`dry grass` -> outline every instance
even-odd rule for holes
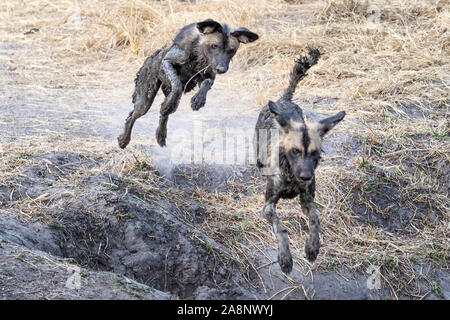
[[[203,1],[193,4],[188,1],[59,1],[49,2],[40,0],[27,2],[16,1],[2,4],[2,38],[19,37],[43,51],[46,60],[39,64],[43,71],[53,72],[52,80],[78,82],[76,75],[82,73],[98,77],[99,72],[111,71],[118,67],[120,72],[130,73],[130,63],[137,70],[144,57],[171,39],[180,27],[188,23],[210,17],[238,26],[244,26],[256,31],[262,37],[254,44],[242,47],[235,60],[234,69],[239,72],[246,69],[247,85],[253,87],[259,103],[264,103],[268,96],[277,96],[285,84],[285,75],[296,55],[308,44],[316,45],[325,53],[320,63],[302,85],[304,90],[319,94],[326,94],[349,100],[361,100],[368,104],[378,104],[382,101],[399,100],[405,98],[422,101],[443,102],[447,97],[445,89],[438,86],[429,86],[429,80],[448,82],[448,67],[450,48],[450,33],[446,31],[450,20],[448,1],[371,1],[369,5],[362,1],[306,1],[300,5],[277,1],[251,0],[244,5],[236,1]],[[63,70],[70,70],[73,78],[61,79],[57,75]],[[16,61],[18,68],[27,69],[25,56]],[[40,28],[39,32],[33,35],[21,34],[33,27]],[[380,13],[368,14],[368,9],[378,8]]]
[[[230,87],[246,87],[259,105],[279,96],[287,82],[286,75],[294,58],[308,43],[317,46],[324,54],[319,64],[312,69],[297,91],[305,94],[306,101],[316,96],[334,97],[339,99],[334,107],[347,111],[349,120],[335,131],[358,140],[359,150],[339,157],[327,157],[317,172],[319,205],[324,245],[316,263],[312,267],[302,256],[306,233],[302,226],[307,219],[295,201],[285,201],[280,206],[297,263],[304,268],[327,269],[343,266],[361,271],[371,264],[382,266],[382,273],[395,298],[401,293],[416,298],[424,298],[430,292],[421,292],[413,265],[428,261],[448,269],[449,255],[449,133],[450,29],[449,1],[360,1],[352,0],[330,1],[300,1],[289,3],[285,1],[251,0],[243,4],[237,1],[107,1],[36,1],[11,1],[0,3],[0,40],[17,41],[30,47],[27,55],[4,58],[20,76],[15,83],[26,90],[36,90],[36,78],[40,78],[39,87],[51,87],[55,85],[112,88],[125,82],[130,84],[145,56],[165,43],[185,24],[210,17],[238,26],[248,27],[261,35],[260,40],[240,50],[224,83]],[[245,184],[236,184],[228,194],[210,194],[200,189],[192,195],[207,206],[210,217],[202,227],[213,239],[226,244],[241,262],[243,268],[250,268],[251,262],[247,257],[249,243],[256,241],[275,246],[266,223],[255,214],[263,206],[262,181],[256,177]],[[102,153],[107,164],[100,168],[134,179],[144,186],[147,181],[136,176],[136,167],[142,164],[143,155],[137,155],[139,161],[129,152],[117,154],[114,142],[56,137],[47,135],[4,146],[0,165],[4,179],[19,174],[27,162],[26,156],[50,150]],[[357,206],[387,219],[399,211],[392,203],[384,204],[377,195],[387,192],[396,193],[403,206],[416,215],[401,233],[389,232],[380,225],[363,223],[355,210]],[[41,29],[37,34],[23,35],[25,31],[35,27]],[[328,112],[325,107],[310,105],[316,110]]]

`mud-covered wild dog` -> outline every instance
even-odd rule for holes
[[[258,39],[258,35],[245,28],[233,28],[225,24],[221,24],[211,19],[191,24],[182,28],[176,36],[171,45],[166,45],[148,57],[136,75],[135,84],[135,90],[132,97],[134,108],[126,119],[124,131],[118,138],[119,147],[124,148],[130,143],[132,129],[136,120],[147,113],[160,87],[166,97],[161,107],[159,125],[156,132],[156,139],[160,146],[166,146],[167,124],[169,115],[175,112],[179,104],[182,94],[191,91],[198,83],[199,91],[191,98],[191,108],[195,111],[203,107],[206,101],[206,94],[213,84],[215,79],[215,75],[227,72],[231,60],[239,48],[240,43],[249,43]]]
[[[271,166],[270,171],[262,174],[267,175],[267,181],[263,213],[273,228],[278,244],[278,261],[283,272],[287,273],[291,272],[293,263],[290,251],[287,230],[277,216],[275,207],[280,198],[291,199],[298,196],[302,209],[309,219],[309,235],[305,247],[306,258],[312,263],[316,258],[320,247],[319,235],[320,225],[314,201],[315,193],[315,171],[320,159],[322,139],[334,126],[344,118],[346,112],[342,111],[333,116],[326,118],[315,123],[305,123],[302,110],[298,105],[292,102],[293,94],[298,83],[306,75],[306,71],[312,66],[316,64],[320,56],[319,50],[315,48],[308,48],[308,55],[299,57],[290,76],[290,84],[280,99],[275,102],[270,101],[261,111],[255,129],[255,145],[257,165],[260,169]],[[278,136],[278,150],[271,150],[271,140],[276,136]],[[278,156],[278,165],[276,166],[276,156]]]

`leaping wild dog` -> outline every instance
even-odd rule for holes
[[[302,110],[298,105],[292,102],[293,94],[299,81],[304,78],[308,69],[317,63],[320,53],[318,49],[309,47],[307,56],[301,56],[296,62],[290,77],[290,83],[280,99],[276,102],[270,101],[262,110],[259,115],[255,130],[255,145],[257,165],[260,169],[267,168],[272,170],[263,174],[267,176],[265,202],[263,213],[273,228],[278,244],[278,261],[283,272],[290,273],[293,265],[292,258],[289,248],[288,234],[286,229],[277,216],[275,207],[279,199],[292,199],[298,195],[302,209],[309,219],[309,235],[305,247],[306,258],[312,263],[316,258],[320,247],[319,235],[320,225],[314,201],[315,193],[315,171],[320,159],[322,138],[346,115],[344,111],[315,123],[305,123]],[[274,134],[279,137],[277,149],[271,148],[271,139],[275,139]],[[278,156],[278,166],[275,160]]]
[[[166,45],[148,57],[136,75],[134,92],[132,98],[134,109],[126,119],[124,131],[118,138],[119,147],[124,148],[130,143],[132,129],[136,120],[147,113],[160,87],[166,97],[161,107],[159,125],[156,131],[156,140],[161,147],[166,145],[168,116],[176,111],[183,93],[191,91],[198,83],[199,91],[191,98],[191,107],[195,112],[205,105],[207,92],[212,87],[216,74],[222,74],[227,72],[231,60],[237,51],[241,43],[249,43],[258,39],[258,35],[245,28],[233,28],[225,24],[221,24],[211,19],[207,20],[185,26],[178,33],[170,46]]]

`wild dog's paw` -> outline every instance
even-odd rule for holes
[[[130,140],[130,135],[126,135],[125,132],[118,137],[118,141],[119,147],[123,149],[129,144]]]
[[[305,246],[305,253],[308,260],[311,263],[315,261],[319,252],[320,246],[319,238],[317,237],[310,237],[307,242]]]
[[[278,261],[282,271],[286,274],[288,274],[292,271],[293,263],[292,257],[290,251],[288,250],[286,251],[279,251],[278,256]]]
[[[166,145],[167,130],[166,127],[161,127],[159,126],[156,131],[156,137],[157,143],[158,143],[160,147],[165,147]]]
[[[205,105],[206,101],[206,95],[202,93],[200,91],[191,98],[191,106],[192,110],[197,111]]]

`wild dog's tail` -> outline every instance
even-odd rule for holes
[[[284,92],[282,98],[288,100],[292,100],[295,90],[298,84],[306,75],[307,70],[317,63],[319,58],[321,54],[317,48],[312,47],[308,46],[308,52],[307,56],[300,56],[296,62],[290,76],[290,80],[288,88]]]

